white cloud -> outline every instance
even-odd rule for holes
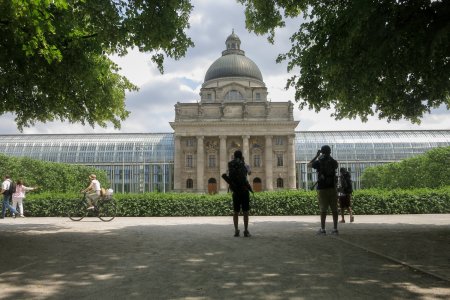
[[[225,41],[233,28],[242,41],[241,47],[249,58],[253,60],[260,68],[269,93],[269,98],[273,101],[294,101],[294,90],[285,90],[286,81],[290,76],[287,72],[286,63],[277,64],[275,60],[278,54],[287,52],[291,45],[288,37],[298,29],[301,20],[295,19],[286,21],[287,27],[276,31],[275,45],[268,44],[267,36],[258,36],[245,30],[245,19],[243,6],[234,1],[224,0],[192,0],[194,8],[190,18],[191,26],[188,30],[188,34],[194,41],[196,47],[188,49],[186,56],[180,60],[166,59],[164,66],[165,74],[160,74],[155,64],[151,62],[151,54],[131,50],[126,57],[111,57],[122,69],[120,73],[128,78],[141,89],[137,92],[127,93],[126,107],[131,113],[128,119],[122,123],[122,130],[115,130],[112,126],[105,129],[58,122],[40,123],[32,128],[25,128],[23,133],[77,133],[130,132],[172,132],[169,122],[174,120],[174,106],[176,102],[194,102],[199,99],[199,93],[206,71],[213,62],[221,56],[221,52],[225,49]],[[369,130],[402,129],[448,129],[449,111],[443,107],[424,117],[421,125],[413,125],[405,121],[387,123],[374,117],[366,123],[356,120],[346,120],[336,121],[330,117],[331,111],[322,111],[318,113],[308,110],[294,110],[295,119],[301,121],[296,130]],[[6,114],[0,117],[2,123],[1,134],[18,133],[11,114]]]

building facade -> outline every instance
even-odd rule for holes
[[[229,188],[220,175],[227,172],[227,165],[235,150],[241,150],[246,161],[252,168],[252,183],[254,190],[273,190],[275,186],[292,189],[296,189],[295,166],[295,129],[298,124],[293,118],[293,104],[289,102],[278,102],[272,103],[267,100],[267,90],[260,71],[256,64],[245,56],[245,52],[240,49],[241,40],[234,32],[226,40],[226,49],[222,52],[222,56],[211,65],[206,73],[200,93],[201,99],[199,103],[176,103],[175,108],[175,121],[170,123],[174,130],[175,144],[174,171],[174,191],[216,192],[225,191]]]

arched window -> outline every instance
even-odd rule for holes
[[[227,92],[224,98],[224,99],[233,101],[234,100],[243,100],[244,98],[242,94],[239,91],[235,90],[229,90],[231,91]]]
[[[193,189],[193,180],[191,179],[187,179],[186,184],[186,188],[189,189]]]
[[[284,183],[282,178],[277,178],[277,188],[282,188],[284,187]]]

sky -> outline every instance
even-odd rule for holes
[[[286,80],[294,74],[288,74],[286,63],[277,64],[275,61],[278,54],[287,52],[290,48],[289,36],[299,28],[300,20],[288,20],[286,27],[276,31],[275,42],[272,46],[267,40],[267,36],[258,36],[245,28],[244,6],[233,0],[191,0],[194,6],[190,20],[190,28],[186,31],[195,44],[194,48],[189,48],[185,57],[179,60],[166,59],[164,64],[165,74],[160,74],[155,64],[151,62],[149,53],[141,53],[131,50],[126,57],[111,57],[121,68],[121,73],[139,87],[139,91],[126,93],[126,109],[130,111],[129,117],[123,122],[119,130],[110,125],[106,128],[85,126],[74,124],[57,122],[39,123],[32,127],[23,129],[23,134],[109,133],[159,133],[174,132],[169,124],[175,117],[174,105],[178,102],[195,102],[200,100],[199,92],[207,70],[212,63],[221,56],[221,52],[226,49],[225,40],[233,30],[241,38],[241,49],[245,51],[245,55],[256,63],[260,69],[269,94],[268,99],[272,101],[294,101],[294,119],[300,121],[295,131],[366,130],[407,130],[450,129],[450,111],[442,107],[425,116],[419,126],[406,121],[397,121],[389,123],[372,116],[365,124],[358,119],[337,121],[330,116],[334,110],[323,110],[319,113],[306,109],[300,111],[294,100],[294,89],[285,90]],[[1,125],[0,134],[19,134],[12,113],[0,116]]]

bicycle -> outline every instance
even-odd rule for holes
[[[76,202],[72,204],[68,211],[68,217],[73,221],[79,221],[88,216],[95,216],[104,222],[108,222],[114,219],[116,215],[116,206],[114,198],[110,195],[101,196],[94,205],[94,209],[90,210],[87,209],[89,206],[87,199],[87,194],[85,191],[81,200]]]

